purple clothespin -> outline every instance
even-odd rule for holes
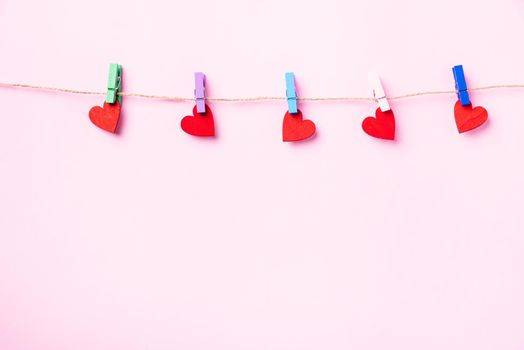
[[[198,113],[204,113],[206,112],[205,101],[205,76],[206,75],[201,72],[196,72],[195,75],[195,95],[197,110]]]

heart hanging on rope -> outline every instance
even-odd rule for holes
[[[394,115],[392,110],[387,111],[383,112],[378,108],[375,113],[375,117],[370,116],[364,119],[362,123],[362,127],[365,132],[369,135],[378,138],[389,140],[394,140],[395,136],[395,120]]]
[[[459,99],[456,103],[454,108],[455,120],[459,133],[467,132],[480,126],[486,122],[488,118],[488,113],[486,109],[482,107],[477,107],[473,108],[471,104],[464,106],[461,103]]]
[[[283,142],[289,142],[300,141],[309,138],[315,134],[316,128],[315,124],[310,120],[304,120],[301,111],[298,109],[296,114],[292,114],[286,111],[283,122]]]
[[[120,102],[119,104],[118,99],[114,104],[104,103],[103,107],[98,106],[92,107],[89,113],[89,117],[92,123],[102,129],[112,133],[116,133],[116,131],[120,117],[121,107]]]
[[[206,105],[205,107],[206,113],[197,113],[197,106],[195,105],[192,116],[185,116],[181,121],[181,128],[187,133],[194,136],[215,136],[215,130],[213,116],[211,109]]]

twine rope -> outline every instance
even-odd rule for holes
[[[83,95],[106,95],[106,92],[73,89],[20,83],[4,83],[0,82],[0,87],[13,88],[18,88],[61,93]],[[232,97],[228,98],[216,97],[207,97],[204,99],[208,101],[225,102],[252,102],[275,101],[286,101],[286,96],[257,96],[253,97]],[[180,102],[195,101],[194,97],[159,95],[131,92],[119,92],[117,95],[127,97],[135,97],[144,99],[161,100],[176,101]],[[326,101],[345,102],[368,101],[374,101],[374,97],[365,97],[351,96],[345,97],[298,97],[297,101]],[[448,90],[436,91],[423,91],[388,97],[388,100],[401,100],[411,98],[424,96],[445,95],[455,94],[456,90]],[[524,84],[499,84],[473,88],[469,88],[468,91],[481,91],[503,89],[524,89]]]

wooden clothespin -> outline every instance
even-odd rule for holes
[[[195,75],[195,89],[194,91],[197,109],[198,114],[199,113],[206,113],[206,108],[205,101],[206,97],[205,86],[205,74],[201,72],[196,72]]]
[[[374,73],[370,73],[368,79],[369,79],[369,83],[372,89],[374,98],[377,102],[382,112],[386,112],[391,110],[385,93],[379,77],[378,75]]]
[[[114,104],[118,100],[121,105],[122,100],[122,96],[119,95],[122,85],[122,70],[121,65],[117,64],[110,64],[109,73],[108,85],[107,90],[106,103]]]
[[[295,87],[294,73],[292,72],[288,72],[285,74],[286,86],[286,94],[288,106],[288,112],[292,114],[294,114],[298,113],[297,100],[296,85]]]
[[[457,96],[462,106],[470,105],[471,103],[469,96],[467,84],[465,78],[464,70],[462,65],[457,65],[452,68],[453,73],[455,81],[455,89],[457,93]]]

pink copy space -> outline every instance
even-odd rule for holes
[[[397,123],[397,142],[375,140],[362,132],[361,121],[375,111],[375,103],[299,102],[304,117],[315,122],[318,136],[302,144],[281,143],[281,125],[287,107],[284,101],[249,103],[210,102],[218,133],[215,140],[194,138],[180,130],[180,119],[192,113],[193,103],[123,98],[121,134],[114,136],[96,129],[87,118],[90,107],[103,104],[103,96],[73,95],[0,88],[0,349],[5,350],[280,350],[393,350],[524,350],[524,226],[522,215],[524,192],[524,113],[521,108],[523,89],[471,92],[472,102],[489,110],[488,124],[474,132],[458,135],[453,118],[454,95],[441,95],[391,101]],[[453,88],[452,65],[463,64],[469,86],[524,83],[523,0],[478,1],[354,0],[299,1],[295,0],[228,0],[170,1],[154,0],[28,1],[6,0],[0,2],[0,81],[105,91],[109,62],[123,64],[125,91],[193,97],[195,71],[205,72],[209,97],[285,96],[284,72],[294,70],[299,96],[370,96],[366,74],[372,69],[381,76],[387,95]]]

